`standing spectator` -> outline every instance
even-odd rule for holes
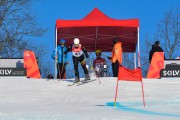
[[[150,64],[154,53],[155,52],[164,52],[162,48],[160,46],[160,42],[158,41],[157,40],[153,46],[152,44],[152,48],[149,54],[149,60]],[[165,55],[164,58],[165,60]]]
[[[53,59],[57,60],[57,78],[59,79],[63,79],[64,75],[66,71],[66,66],[68,63],[69,58],[68,54],[64,55],[64,53],[67,49],[67,47],[65,45],[66,41],[63,39],[60,40],[60,45],[57,46],[57,49],[54,50],[51,56]],[[57,56],[56,54],[57,52]]]
[[[157,41],[155,43],[155,52],[164,52],[162,48],[160,47],[160,43],[161,42]]]
[[[74,39],[74,43],[73,45],[68,47],[68,48],[65,52],[66,55],[69,51],[72,51],[72,55],[74,67],[75,75],[75,83],[78,82],[80,82],[78,67],[78,65],[79,61],[84,71],[85,76],[85,80],[90,80],[89,74],[87,73],[89,73],[86,67],[86,64],[84,55],[85,53],[86,58],[89,58],[89,56],[87,52],[84,47],[80,44],[80,40],[77,38]]]
[[[111,59],[112,65],[113,77],[118,77],[118,74],[119,66],[122,65],[122,43],[117,41],[119,40],[115,38],[113,41],[113,45],[114,45],[112,52],[112,56],[107,58],[110,59]]]

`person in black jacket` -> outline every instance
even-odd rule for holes
[[[78,66],[79,61],[84,71],[85,76],[85,80],[90,80],[90,79],[87,68],[86,69],[86,64],[84,56],[84,54],[86,58],[89,58],[89,56],[87,52],[84,47],[80,44],[80,42],[78,38],[76,38],[74,39],[74,43],[73,45],[68,47],[66,51],[63,53],[66,54],[70,51],[72,51],[72,55],[74,67],[75,73],[75,82],[80,82],[79,75]]]
[[[151,63],[152,57],[155,51],[156,52],[164,52],[162,48],[160,46],[160,42],[158,41],[157,40],[153,46],[152,44],[152,48],[149,54],[149,63]],[[165,57],[164,58],[165,60]]]
[[[149,63],[151,63],[153,53],[155,52],[155,44],[153,44],[151,49],[149,53]]]
[[[160,47],[160,43],[161,42],[157,41],[155,43],[155,52],[164,52],[162,48]]]

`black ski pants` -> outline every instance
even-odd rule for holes
[[[57,79],[63,79],[64,75],[66,71],[65,67],[66,69],[66,64],[64,63],[58,63],[57,66]]]
[[[119,64],[118,60],[117,59],[115,63],[112,63],[113,78],[114,77],[118,77]]]
[[[79,56],[81,57],[77,57],[73,56],[73,60],[75,73],[75,77],[78,78],[79,78],[79,72],[78,67],[79,61],[84,71],[84,74],[88,74],[88,71],[86,67],[86,63],[84,57],[84,55]]]

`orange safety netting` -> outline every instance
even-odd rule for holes
[[[25,67],[27,71],[27,75],[26,76],[30,78],[41,78],[39,69],[36,58],[34,52],[30,51],[25,51],[24,54],[24,69]]]
[[[150,66],[148,71],[147,78],[160,78],[160,73],[161,69],[164,69],[164,52],[155,52],[153,55]]]

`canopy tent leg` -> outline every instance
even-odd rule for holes
[[[56,40],[55,45],[55,58],[58,58],[57,57],[57,29],[56,27],[55,38],[55,42]],[[57,64],[57,60],[55,59],[55,61],[54,65],[55,63],[54,67],[55,65],[54,72],[54,78],[58,79],[57,78],[57,70],[56,66]]]
[[[139,37],[139,27],[137,28],[138,30],[137,29],[138,33],[138,67],[141,67],[140,62],[140,50]]]
[[[134,54],[134,70],[136,67],[136,51]]]

